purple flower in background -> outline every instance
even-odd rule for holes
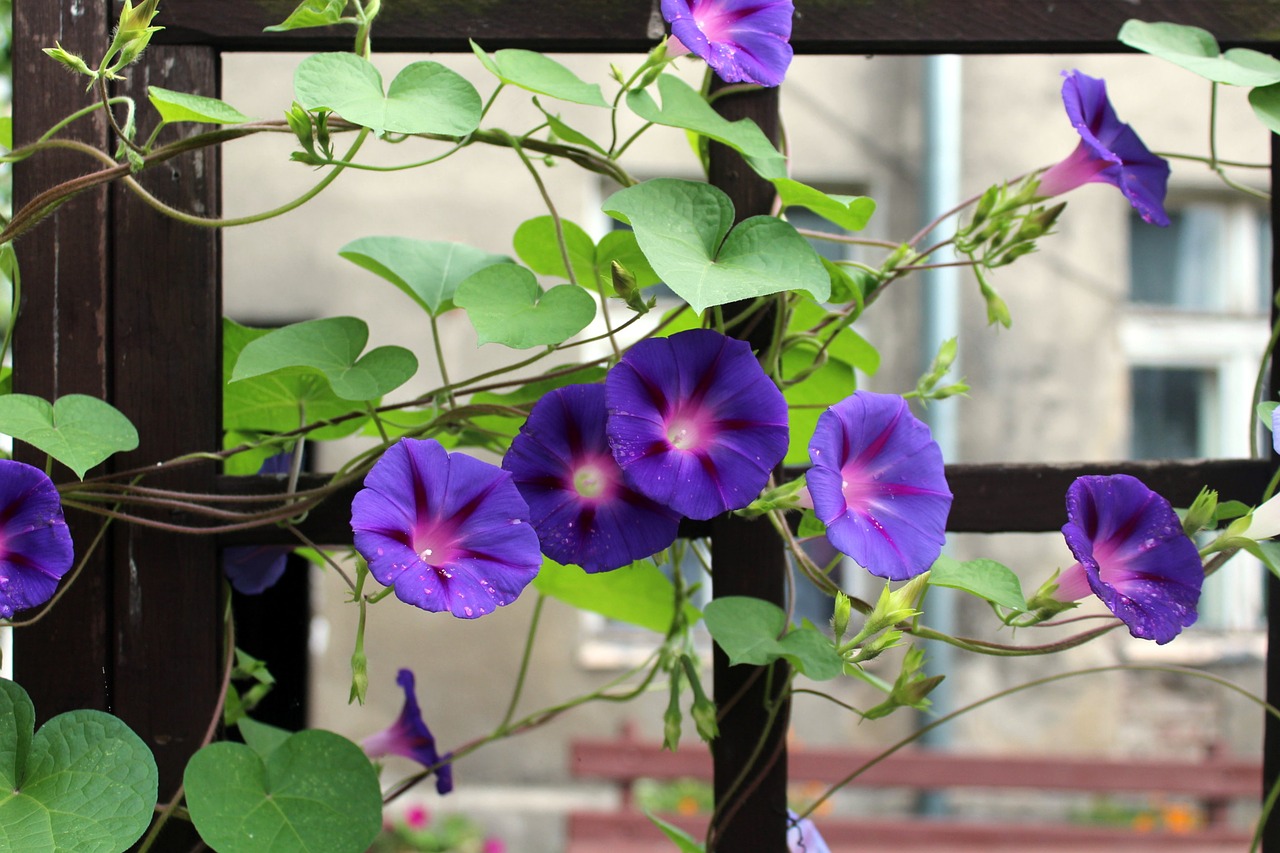
[[[1117,186],[1146,222],[1166,227],[1170,223],[1163,207],[1170,170],[1167,161],[1149,151],[1131,127],[1119,120],[1108,100],[1104,81],[1073,70],[1064,73],[1062,96],[1066,110],[1081,139],[1073,153],[1040,175],[1038,195],[1048,197],[1059,195],[1089,182],[1104,182]]]
[[[528,520],[528,508],[505,471],[460,453],[450,454],[435,440],[403,439],[388,449],[368,474],[351,507],[355,546],[380,584],[394,587],[397,598],[429,611],[448,611],[461,618],[477,618],[515,600],[542,566],[537,537]]]
[[[834,546],[876,576],[901,581],[927,571],[940,554],[953,495],[946,482],[942,455],[927,426],[912,415],[905,400],[899,396],[860,391],[829,408],[820,416],[809,449],[813,465],[807,473],[807,483],[817,517],[827,526],[827,537]]]
[[[794,811],[788,810],[789,825],[787,833],[788,853],[830,853],[830,850],[813,821],[807,818],[799,819]]]
[[[1129,627],[1132,636],[1167,643],[1194,621],[1204,573],[1195,544],[1184,534],[1181,522],[1168,501],[1129,475],[1078,477],[1068,490],[1066,499],[1068,522],[1061,531],[1078,562],[1060,574],[1054,597],[1062,601],[1074,601],[1092,592]]]
[[[794,11],[792,0],[662,0],[661,9],[664,18],[670,23],[673,36],[688,50],[700,57],[726,82],[748,82],[770,87],[781,84],[793,55],[789,42]],[[674,55],[685,52],[668,47],[668,53]]]
[[[726,511],[744,507],[757,497],[775,466],[781,461],[788,447],[787,407],[781,392],[765,374],[746,343],[707,329],[694,329],[665,338],[650,338],[636,344],[606,376],[607,434],[612,453],[622,469],[627,483],[652,500],[692,519],[708,519]]]
[[[537,402],[503,460],[503,468],[512,473],[515,485],[529,505],[531,518],[545,554],[561,564],[577,564],[590,573],[618,568],[668,547],[677,535],[680,515],[655,503],[624,483],[621,469],[611,454],[606,436],[605,387],[597,385],[572,385],[552,391]]]
[[[440,764],[442,758],[438,753],[434,738],[423,720],[416,697],[414,674],[408,669],[399,669],[396,682],[404,689],[405,699],[400,716],[386,729],[363,740],[361,746],[370,759],[391,755],[398,755],[415,761],[428,768],[438,765],[435,770],[437,792],[442,796],[453,790],[452,769],[449,761],[450,753],[442,757],[446,763]]]
[[[293,546],[269,545],[250,545],[224,548],[222,554],[222,565],[224,573],[235,590],[246,595],[258,595],[276,584],[286,569],[288,556],[293,552]],[[291,453],[280,453],[269,457],[260,466],[258,475],[283,475],[289,473],[292,457]]]
[[[38,468],[13,460],[0,460],[0,617],[11,618],[16,612],[43,604],[52,597],[59,581],[74,563],[73,544],[63,513],[58,492],[51,480]]]

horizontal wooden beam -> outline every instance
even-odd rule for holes
[[[1139,5],[1130,0],[823,0],[798,0],[792,44],[802,54],[1086,52],[1114,52],[1124,49],[1114,39],[1120,27],[1128,18],[1193,24],[1210,30],[1225,44],[1262,46],[1280,40],[1280,26],[1271,0],[1145,0]],[[469,37],[489,49],[516,46],[547,51],[580,52],[638,52],[650,49],[664,30],[656,0],[386,0],[373,32],[376,50],[467,52]],[[298,0],[170,0],[163,7],[157,42],[204,44],[228,50],[346,50],[351,48],[351,27],[267,33],[262,30],[285,19]]]

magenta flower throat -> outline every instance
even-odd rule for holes
[[[436,787],[440,795],[448,794],[453,789],[452,768],[448,760],[450,753],[442,757],[438,754],[435,739],[423,719],[416,695],[414,673],[408,669],[400,669],[397,676],[397,682],[404,691],[405,697],[401,714],[389,727],[363,740],[361,746],[370,759],[391,755],[397,755],[417,762],[428,768],[435,767]]]
[[[724,81],[754,83],[768,87],[777,86],[782,82],[793,55],[789,42],[794,12],[792,0],[661,0],[662,15],[671,25],[672,34],[687,49],[705,61]],[[669,49],[670,54],[678,54],[679,49]]]
[[[774,467],[780,463],[788,447],[787,406],[781,392],[767,376],[746,343],[707,329],[694,329],[665,338],[647,339],[636,344],[606,376],[607,434],[610,447],[629,485],[645,496],[683,516],[702,520],[746,506],[759,495]]]
[[[1078,477],[1068,490],[1066,499],[1068,523],[1061,528],[1067,543],[1078,562],[1061,573],[1054,597],[1061,601],[1074,601],[1093,592],[1127,626],[1133,636],[1166,644],[1195,621],[1204,572],[1195,544],[1183,531],[1181,522],[1168,501],[1129,475]]]
[[[512,473],[516,487],[529,505],[531,517],[545,555],[562,564],[576,564],[589,572],[606,571],[624,566],[670,546],[676,537],[681,516],[636,491],[624,482],[622,471],[610,452],[606,434],[605,387],[598,385],[573,385],[552,391],[537,402],[503,460],[503,468]]]
[[[394,587],[398,599],[430,611],[448,611],[461,618],[477,618],[515,600],[542,566],[537,537],[529,522],[528,507],[505,471],[460,453],[449,453],[435,440],[403,439],[388,449],[368,474],[352,505],[352,525],[356,548],[379,583]]]
[[[946,482],[942,455],[927,426],[913,416],[903,397],[860,391],[829,408],[820,416],[809,449],[813,465],[807,473],[807,483],[817,517],[827,526],[827,536],[832,545],[876,576],[902,581],[928,570],[940,554],[953,495]]]
[[[40,605],[52,598],[59,581],[74,564],[73,540],[65,521],[58,491],[48,476],[35,467],[13,460],[0,460],[0,617],[11,618],[16,612]]]
[[[1105,81],[1074,71],[1063,72],[1062,98],[1068,115],[1081,138],[1073,153],[1040,175],[1038,195],[1048,197],[1059,195],[1089,182],[1105,182],[1117,187],[1146,222],[1166,227],[1170,223],[1164,207],[1170,168],[1166,160],[1150,152],[1129,125],[1119,120],[1107,97]]]

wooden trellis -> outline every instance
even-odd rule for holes
[[[83,392],[110,400],[137,424],[143,446],[110,464],[121,471],[220,444],[220,242],[217,232],[186,227],[159,216],[125,191],[99,188],[70,201],[19,244],[25,287],[15,348],[17,390],[50,398]],[[16,677],[32,695],[40,720],[73,708],[102,708],[118,714],[153,747],[160,765],[162,799],[173,796],[188,756],[201,743],[219,686],[222,618],[217,547],[280,535],[268,529],[220,539],[183,537],[151,529],[113,527],[84,575],[48,619],[17,634]],[[1271,0],[1070,0],[798,0],[793,44],[799,54],[1116,52],[1118,27],[1130,16],[1198,25],[1215,33],[1224,45],[1275,50],[1280,14]],[[492,49],[512,46],[568,52],[647,51],[662,30],[656,0],[500,0],[386,0],[373,37],[378,50],[467,51],[470,36]],[[1214,461],[1152,465],[952,466],[947,472],[956,496],[952,531],[1053,531],[1061,524],[1061,497],[1074,475],[1126,469],[1183,506],[1204,483],[1242,500],[1257,500],[1271,472],[1269,462]],[[162,4],[165,27],[123,88],[142,102],[148,84],[217,96],[221,51],[346,49],[350,35],[306,30],[282,34],[261,32],[287,15],[297,0],[167,0]],[[96,57],[109,40],[120,6],[107,0],[14,0],[14,137],[27,141],[86,102],[82,79],[56,70],[40,50],[57,42],[74,52]],[[721,837],[724,851],[782,851],[785,752],[778,743],[779,760]],[[779,599],[781,554],[770,535],[731,520],[714,528],[714,561],[758,568],[729,593]],[[220,188],[219,152],[206,150],[161,164],[139,176],[151,192],[180,208],[218,213]],[[45,188],[94,168],[77,154],[42,154],[14,169],[18,205]],[[204,493],[253,491],[262,484],[225,478],[209,463],[186,466],[151,484]],[[760,190],[731,157],[716,156],[713,176],[744,214],[761,208]],[[306,522],[313,538],[334,543],[350,536],[345,496],[339,496]],[[769,127],[776,121],[776,96],[765,93],[721,99],[724,108]],[[734,773],[733,763],[760,723],[748,717],[726,726],[717,773]],[[71,133],[100,150],[112,150],[104,121],[97,117],[74,124]],[[1264,751],[1267,786],[1280,776],[1280,729],[1269,720]],[[1267,699],[1280,705],[1280,655],[1268,655]],[[1272,582],[1270,639],[1280,638],[1280,595]],[[721,660],[717,666],[717,695],[735,691]],[[1268,849],[1280,849],[1280,821],[1271,821]],[[93,520],[70,519],[76,532],[95,529]]]

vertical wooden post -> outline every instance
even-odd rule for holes
[[[1280,705],[1280,582],[1273,573],[1266,572],[1268,650],[1265,663],[1265,693],[1267,702],[1274,706]],[[1280,294],[1280,226],[1280,138],[1271,133],[1271,191],[1272,287],[1273,295]],[[1263,750],[1263,792],[1264,802],[1274,786],[1280,783],[1280,722],[1266,713]],[[1280,852],[1280,817],[1273,808],[1264,827],[1261,841],[1263,850]],[[1280,363],[1274,350],[1271,354],[1271,366],[1269,382],[1269,399],[1276,399],[1280,392]],[[1280,322],[1280,310],[1273,301],[1271,313],[1272,324]],[[1273,463],[1277,457],[1272,453]]]
[[[720,713],[720,736],[713,746],[715,795],[718,817],[713,833],[714,850],[724,853],[779,853],[786,850],[786,791],[787,769],[785,738],[790,708],[779,698],[787,677],[787,666],[780,662],[766,668],[728,665],[728,659],[717,646],[714,653],[715,700]],[[715,598],[746,594],[783,606],[787,565],[783,546],[768,521],[727,517],[715,520],[712,531],[713,587]],[[754,173],[736,153],[713,142],[710,154],[710,181],[731,196],[738,220],[770,212],[774,197],[774,186]],[[774,88],[724,96],[715,102],[717,111],[731,120],[752,118],[772,140],[778,138],[778,90]],[[743,334],[757,351],[768,345],[773,332],[772,318],[768,315],[760,322],[750,325]],[[767,706],[780,701],[784,703],[770,726]],[[726,306],[726,316],[733,315],[735,306]]]

